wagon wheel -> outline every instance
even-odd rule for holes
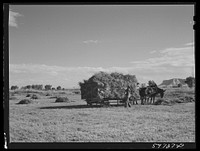
[[[110,104],[108,99],[104,99],[103,102],[104,107],[105,106],[109,106]]]
[[[87,103],[88,106],[92,106],[92,103]]]
[[[100,106],[104,106],[104,100],[102,100],[99,102]]]
[[[91,106],[92,105],[91,100],[86,100],[88,106]]]

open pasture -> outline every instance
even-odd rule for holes
[[[9,121],[10,141],[13,142],[195,142],[195,102],[183,103],[179,103],[172,105],[141,105],[139,100],[139,105],[133,105],[132,108],[124,108],[124,106],[120,106],[115,105],[108,107],[102,107],[94,105],[92,106],[87,106],[85,101],[81,99],[80,94],[76,94],[69,91],[20,91],[10,91],[9,110]],[[189,95],[194,96],[194,90],[172,89],[168,89],[164,98],[170,99],[177,98],[184,95]],[[34,101],[29,104],[16,104],[23,99],[29,99],[32,97],[27,97],[27,94],[35,94],[39,95],[39,99],[31,99]],[[55,101],[58,96],[67,96],[70,102],[62,102],[55,103]]]

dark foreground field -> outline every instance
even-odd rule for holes
[[[10,92],[9,111],[9,119],[10,141],[13,142],[195,142],[195,102],[181,103],[170,105],[135,105],[128,109],[121,106],[102,107],[98,106],[89,107],[84,100],[81,100],[80,94],[76,94],[65,92],[49,92],[52,96],[46,96],[45,92],[36,92]],[[178,98],[184,95],[194,95],[194,91],[188,90],[169,90],[165,97],[172,98]],[[27,93],[31,94],[35,93],[41,97],[38,99],[34,99],[32,104],[16,104],[21,100],[26,98]],[[56,95],[69,97],[70,102],[55,103]]]

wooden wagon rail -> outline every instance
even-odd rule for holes
[[[90,98],[85,100],[87,103],[87,105],[92,106],[94,104],[104,106],[104,105],[108,105],[108,106],[114,103],[118,103],[116,104],[119,105],[125,102],[124,101],[122,98],[102,98],[104,99],[96,98]],[[115,100],[115,102],[112,101]]]

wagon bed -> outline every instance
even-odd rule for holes
[[[121,98],[102,98],[104,99],[96,98],[91,98],[84,100],[88,103],[86,104],[92,106],[94,104],[103,106],[106,105],[111,105],[109,104],[114,103],[112,102],[114,101],[110,102],[112,100],[116,100],[117,105],[124,103],[124,100]]]

